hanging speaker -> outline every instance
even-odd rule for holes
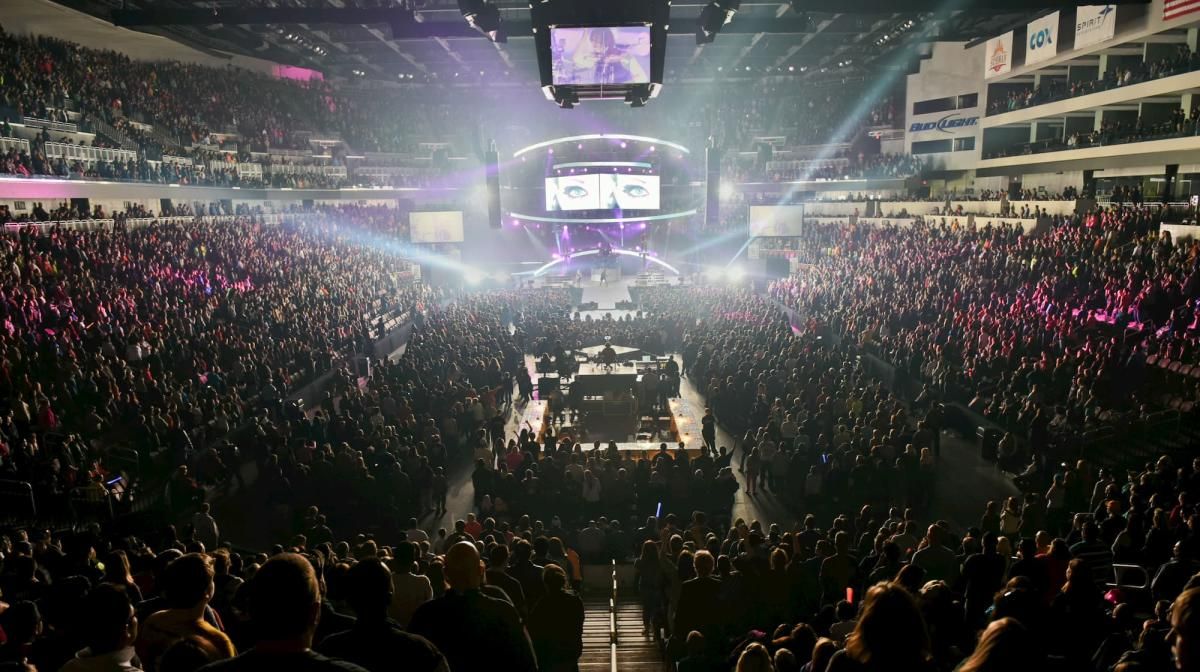
[[[492,140],[485,155],[485,162],[489,225],[493,228],[498,229],[502,227],[502,217],[500,195],[500,183],[498,154],[495,142]]]
[[[721,152],[710,139],[706,152],[706,179],[705,222],[706,228],[712,229],[718,226],[720,219],[720,191],[721,169]]]

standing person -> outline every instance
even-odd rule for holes
[[[915,600],[907,590],[897,583],[877,584],[867,591],[862,610],[854,630],[847,638],[845,649],[835,654],[828,664],[827,672],[884,672],[894,670],[918,672],[930,672],[935,669],[931,662],[931,644],[924,618]]]
[[[562,568],[554,564],[547,564],[542,572],[545,595],[530,615],[528,625],[529,631],[537,658],[539,672],[579,672],[578,660],[582,653],[582,635],[584,620],[584,610],[582,601],[577,595],[567,590],[567,576]]]
[[[194,532],[194,538],[203,544],[206,551],[214,551],[219,544],[219,528],[215,520],[210,513],[210,503],[201,504],[199,511],[193,515],[191,521]]]
[[[371,672],[383,672],[395,669],[396,661],[403,661],[404,668],[416,672],[449,672],[445,657],[426,639],[403,631],[400,624],[388,618],[387,613],[392,598],[393,580],[390,570],[378,558],[369,558],[356,564],[349,572],[347,578],[347,598],[357,617],[354,626],[349,630],[328,636],[315,648],[322,654],[349,661],[362,666]]]
[[[662,570],[657,542],[647,539],[642,544],[640,557],[635,564],[635,581],[638,593],[643,609],[643,635],[648,635],[652,630],[656,639],[659,635],[659,624],[662,600],[663,582]]]
[[[77,652],[74,658],[61,667],[61,672],[138,672],[133,644],[137,636],[138,622],[135,611],[125,590],[113,585],[99,585],[88,594],[82,606],[87,625],[83,628],[85,648]]]
[[[747,457],[745,466],[746,486],[746,491],[749,496],[754,496],[756,493],[759,476],[762,470],[762,459],[758,448],[751,448]]]
[[[672,631],[672,648],[675,652],[674,658],[680,658],[684,654],[686,637],[693,630],[700,631],[708,641],[714,643],[720,641],[720,627],[722,623],[720,594],[722,581],[712,576],[716,561],[708,551],[702,550],[694,554],[692,562],[696,577],[682,583]]]
[[[249,584],[249,609],[252,628],[257,640],[253,648],[236,657],[206,665],[201,672],[257,672],[261,670],[286,670],[300,672],[369,672],[358,665],[345,661],[332,659],[311,650],[321,610],[321,594],[314,568],[305,557],[290,552],[272,556],[257,572]]]
[[[702,427],[702,438],[706,446],[713,450],[716,450],[716,420],[711,407],[705,409],[705,412],[701,419]]]
[[[139,633],[137,644],[138,655],[148,670],[153,670],[153,663],[171,644],[181,639],[193,639],[213,661],[234,657],[237,653],[231,640],[225,633],[205,620],[207,606],[215,591],[214,572],[211,561],[204,555],[193,553],[179,557],[166,566],[160,579],[167,608],[154,613],[146,619]]]
[[[1004,672],[1012,670],[1029,669],[1036,664],[1033,641],[1026,627],[1014,618],[1006,617],[992,622],[982,634],[973,654],[965,660],[956,668],[956,672]]]
[[[1176,662],[1176,668],[1181,672],[1200,672],[1200,612],[1200,588],[1192,588],[1180,595],[1171,606],[1171,631],[1174,635],[1172,649]]]
[[[433,598],[432,586],[428,577],[415,573],[420,548],[414,542],[401,542],[395,549],[393,561],[392,586],[392,597],[387,614],[402,627],[407,627],[412,615],[418,607]]]
[[[529,638],[513,605],[501,599],[489,597],[479,590],[484,580],[485,568],[475,544],[461,541],[447,551],[445,572],[450,588],[445,595],[429,602],[417,609],[410,624],[410,632],[423,636],[445,653],[452,670],[479,670],[492,669],[498,661],[503,661],[505,669],[515,672],[536,672],[537,664]]]
[[[439,466],[434,469],[434,474],[432,480],[432,497],[436,515],[440,517],[447,513],[446,507],[448,492],[448,485],[443,466]]]
[[[1003,585],[1005,578],[1005,559],[997,552],[998,538],[994,532],[988,531],[982,537],[982,552],[968,556],[963,564],[962,578],[964,583],[966,617],[969,625],[974,626],[982,622],[987,608],[992,605],[994,594]]]

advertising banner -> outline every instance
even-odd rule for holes
[[[1010,72],[1012,65],[1013,39],[1013,32],[1010,31],[1002,35],[988,40],[985,55],[985,80]]]
[[[1057,11],[1028,23],[1027,34],[1027,40],[1025,61],[1026,65],[1042,62],[1055,56],[1057,52],[1060,12]]]

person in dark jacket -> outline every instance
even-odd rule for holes
[[[708,642],[720,641],[721,612],[720,603],[721,581],[711,576],[715,565],[712,555],[707,551],[698,551],[692,560],[697,577],[684,582],[681,586],[679,599],[672,631],[672,645],[677,655],[682,655],[684,641],[691,631],[700,631]]]
[[[362,666],[371,672],[382,672],[393,668],[397,660],[404,661],[405,669],[417,672],[448,672],[445,657],[426,639],[403,631],[399,624],[387,617],[387,609],[391,601],[393,589],[391,572],[384,563],[374,557],[355,564],[348,574],[348,600],[358,618],[349,630],[329,636],[316,647],[317,651],[332,658],[346,660]]]
[[[508,547],[502,544],[497,544],[489,551],[489,560],[490,566],[485,575],[487,585],[503,590],[523,621],[528,617],[524,592],[520,582],[508,574],[505,570],[509,557]]]
[[[532,562],[533,550],[532,546],[528,541],[520,540],[514,545],[512,561],[507,571],[508,575],[517,580],[521,585],[524,595],[526,609],[531,613],[534,608],[545,592],[542,580],[543,567]]]
[[[568,584],[565,570],[554,564],[547,564],[543,571],[544,596],[530,615],[528,625],[538,662],[539,672],[579,672],[578,660],[582,652],[582,633],[584,621],[584,609],[581,599],[575,594],[566,590]]]
[[[502,660],[505,669],[515,672],[535,672],[538,668],[530,640],[515,609],[509,602],[488,596],[481,591],[484,579],[485,569],[475,545],[469,542],[461,542],[452,546],[446,554],[445,576],[450,588],[444,595],[421,605],[414,614],[409,626],[409,632],[426,638],[445,654],[451,670],[478,670],[491,669]]]

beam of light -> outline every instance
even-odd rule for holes
[[[659,215],[615,218],[588,218],[584,219],[572,218],[543,217],[512,212],[510,216],[517,219],[537,222],[571,224],[598,224],[621,223],[638,223],[687,217],[697,214],[697,209]]]
[[[726,266],[731,267],[746,250],[755,238],[750,236],[745,242],[733,256],[730,260]]]
[[[609,139],[641,142],[660,145],[673,148],[690,155],[690,150],[684,146],[673,142],[656,138],[645,136],[618,134],[595,133],[591,134],[571,136],[549,140],[533,144],[518,150],[513,155],[514,159],[524,154],[539,149],[570,142],[580,142],[586,140],[594,140]]]
[[[745,231],[734,228],[727,231],[719,235],[706,237],[703,241],[687,249],[680,252],[681,256],[689,257],[693,254],[714,246],[733,240],[745,235]]]
[[[536,270],[520,273],[515,275],[532,275],[538,278],[555,266],[583,257],[598,255],[601,252],[597,249],[588,249],[572,253],[564,257],[557,258],[544,264]],[[647,255],[645,259],[663,267],[676,275],[680,275],[680,271],[669,263],[655,256]],[[623,249],[613,249],[612,253],[623,256],[643,258],[643,252]]]

